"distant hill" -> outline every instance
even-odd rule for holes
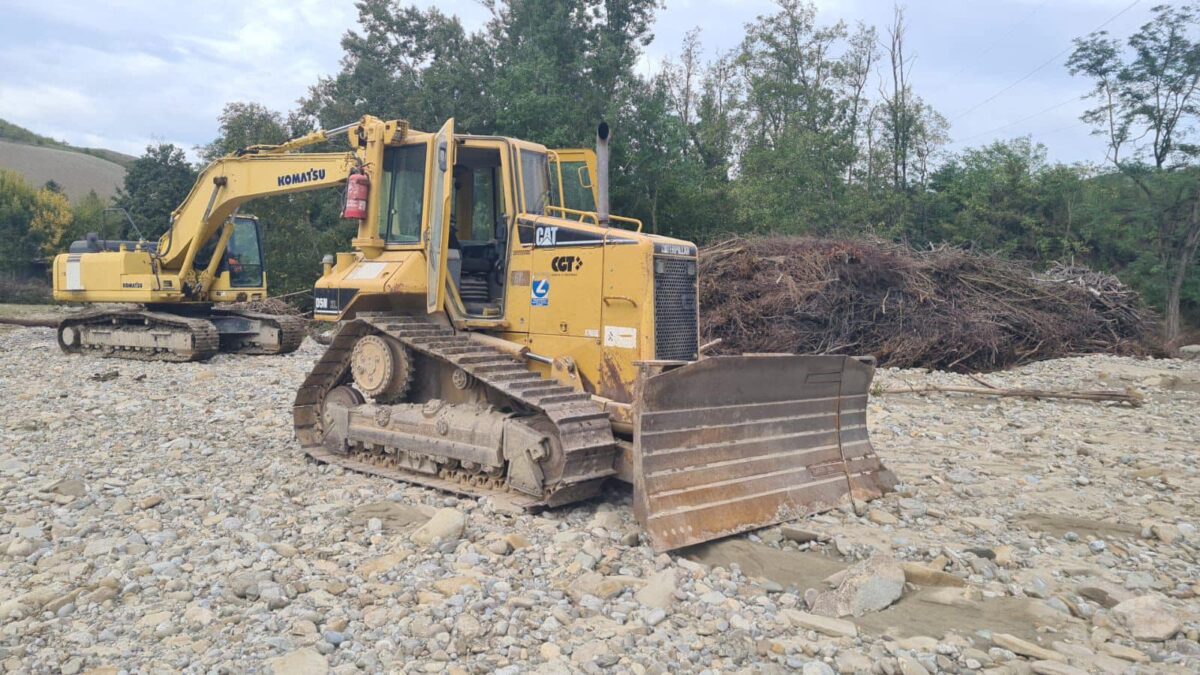
[[[2,119],[0,119],[0,141],[7,141],[24,144],[72,151],[90,155],[115,163],[127,168],[137,157],[106,149],[74,146],[36,133],[25,128]]]
[[[136,158],[118,152],[102,149],[76,147],[38,134],[14,124],[0,119],[0,169],[10,169],[22,174],[33,185],[40,186],[52,179],[59,184],[70,199],[75,200],[93,190],[102,198],[111,197],[122,184],[127,166]]]

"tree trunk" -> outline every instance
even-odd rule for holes
[[[1181,332],[1181,324],[1180,309],[1182,288],[1190,271],[1200,244],[1200,189],[1194,198],[1186,232],[1178,254],[1172,263],[1171,278],[1168,286],[1166,298],[1165,336],[1168,349],[1174,349]]]

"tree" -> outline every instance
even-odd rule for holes
[[[198,149],[203,159],[208,162],[253,145],[280,144],[287,140],[291,134],[282,115],[256,103],[233,102],[226,104],[219,118],[220,136],[209,144]]]
[[[12,171],[0,170],[0,270],[15,274],[27,274],[36,260],[45,258],[59,252],[72,222],[72,216],[66,196],[45,188],[37,189],[28,184],[22,175]]]
[[[171,144],[148,145],[145,154],[132,162],[125,176],[123,187],[119,188],[115,200],[115,205],[126,210],[145,238],[152,239],[169,229],[171,212],[187,197],[197,178],[197,171],[187,160],[183,150]],[[136,237],[138,233],[127,231],[127,225],[121,224],[119,236],[126,238]]]
[[[91,190],[72,205],[72,224],[67,241],[82,239],[90,232],[95,232],[106,238],[110,233],[105,231],[105,226],[113,227],[112,223],[117,222],[111,213],[105,220],[105,210],[109,204],[108,200],[100,198],[95,191]]]
[[[1106,141],[1108,161],[1136,187],[1149,212],[1154,235],[1149,243],[1156,250],[1160,269],[1165,278],[1165,336],[1169,344],[1178,339],[1181,329],[1180,305],[1184,286],[1200,246],[1200,170],[1193,164],[1200,149],[1188,142],[1194,133],[1197,116],[1197,89],[1200,84],[1200,43],[1193,36],[1200,23],[1200,10],[1195,3],[1178,6],[1160,5],[1152,8],[1153,18],[1123,42],[1101,31],[1077,40],[1068,64],[1071,74],[1087,76],[1096,83],[1091,94],[1097,105],[1082,115]]]

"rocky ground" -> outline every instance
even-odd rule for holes
[[[672,555],[655,555],[639,538],[628,491],[616,489],[611,498],[533,516],[507,514],[488,500],[468,500],[304,462],[291,439],[292,393],[322,348],[310,342],[290,357],[219,357],[206,364],[157,364],[63,356],[48,329],[0,327],[0,665],[15,672],[502,672],[646,672],[803,670],[806,675],[861,672],[913,675],[938,671],[1043,674],[1200,671],[1200,551],[1197,451],[1200,440],[1200,361],[1143,362],[1105,357],[1063,359],[985,377],[994,386],[1131,389],[1144,397],[1144,405],[887,393],[874,396],[870,418],[876,449],[902,482],[899,492],[858,509],[835,512]],[[982,386],[963,376],[890,370],[878,375],[880,390],[935,383]]]

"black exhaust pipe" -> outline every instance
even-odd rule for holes
[[[597,127],[596,144],[597,174],[596,178],[597,192],[597,200],[596,209],[598,222],[601,226],[608,227],[610,223],[609,182],[609,149],[610,129],[608,124],[602,121]]]

